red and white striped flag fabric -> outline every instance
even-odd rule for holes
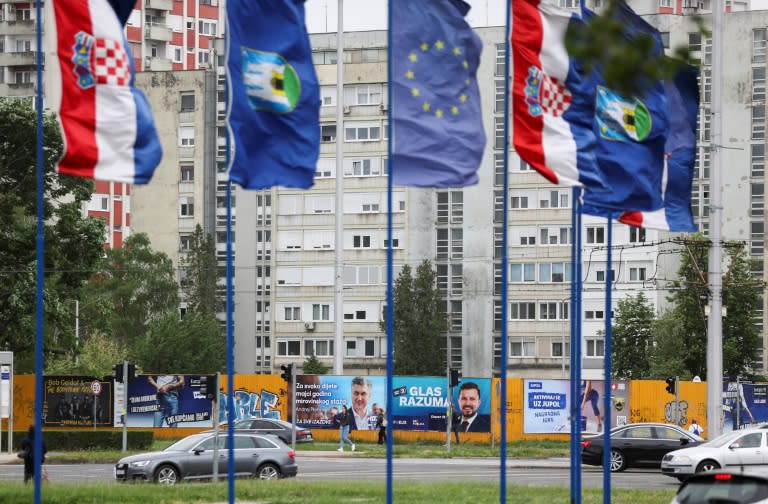
[[[53,0],[46,2],[45,25],[46,48],[45,85],[46,105],[57,114],[64,139],[64,153],[57,166],[58,173],[96,179],[135,184],[148,183],[163,154],[150,108],[145,96],[133,84],[133,60],[123,32],[123,25],[109,0]],[[128,0],[112,0],[121,9],[126,6],[128,13],[135,2]]]

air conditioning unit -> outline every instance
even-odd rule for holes
[[[387,112],[388,106],[384,104],[380,104],[379,107],[380,111],[383,112]]]
[[[305,330],[310,331],[314,331],[315,329],[315,322],[311,321],[305,321],[304,324]]]
[[[350,114],[351,110],[351,107],[349,106],[343,106],[343,113],[346,114]]]

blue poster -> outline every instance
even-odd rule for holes
[[[757,384],[738,382],[729,382],[723,384],[723,414],[721,420],[722,433],[751,426],[768,421],[768,405],[766,401],[768,397],[768,384]]]
[[[393,423],[398,430],[438,431],[445,430],[446,425],[447,397],[447,384],[445,378],[433,377],[398,376],[393,378],[393,388],[391,396],[391,403]]]
[[[200,392],[201,375],[139,375],[129,383],[128,392],[127,427],[212,427],[212,401]]]
[[[335,428],[333,417],[345,406],[353,413],[350,424],[351,430],[375,430],[376,416],[373,411],[375,405],[384,405],[386,401],[385,387],[386,377],[379,376],[298,375],[296,379],[296,411],[297,425],[312,428]]]
[[[260,392],[256,392],[242,388],[238,388],[233,391],[234,422],[256,418],[283,419],[279,409],[280,396],[278,390],[272,390],[262,387]],[[224,423],[228,422],[229,402],[229,395],[220,391],[218,395],[219,405],[219,422]]]
[[[452,406],[453,416],[453,428],[459,431],[470,432],[491,432],[491,380],[486,378],[479,378],[463,377],[453,391]]]
[[[537,380],[525,379],[524,384],[524,399],[523,408],[525,433],[567,433],[571,430],[568,419],[569,401],[568,403],[569,381],[565,380]]]

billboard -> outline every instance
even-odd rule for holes
[[[203,377],[208,375],[139,375],[129,382],[128,393],[127,418],[127,427],[212,427],[212,402],[200,389]]]
[[[445,377],[405,376],[394,376],[392,390],[387,393],[385,376],[297,375],[296,380],[296,401],[297,425],[314,428],[335,428],[333,417],[344,404],[353,411],[353,430],[374,430],[376,420],[372,407],[376,404],[384,408],[390,407],[393,420],[393,427],[399,430],[430,431],[441,431],[446,429],[446,413],[449,407],[447,383]],[[454,391],[454,404],[458,405],[461,400],[461,391],[463,383],[470,383],[464,394],[465,410],[472,415],[474,426],[473,431],[486,432],[490,431],[491,391],[490,379],[473,379],[465,378]]]
[[[739,382],[728,382],[723,384],[723,414],[721,418],[722,433],[751,426],[758,423],[768,422],[768,384],[758,384]]]
[[[569,412],[571,407],[570,396],[570,380],[545,380],[525,379],[524,384],[523,418],[524,420],[524,433],[570,433]],[[604,405],[605,385],[604,380],[582,380],[578,406],[580,414],[581,430],[585,432],[601,432],[605,424],[605,409]],[[612,382],[610,415],[612,426],[628,424],[629,391],[626,381]]]
[[[43,376],[43,426],[113,426],[112,382],[95,380],[94,377],[80,376]],[[100,395],[94,395],[92,385],[95,381],[100,383]]]

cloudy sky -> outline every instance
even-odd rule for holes
[[[343,0],[343,6],[344,14],[343,27],[345,31],[377,30],[386,28],[387,12],[387,0]],[[322,32],[335,32],[337,27],[337,0],[306,0],[307,28],[311,33]],[[472,6],[467,18],[471,26],[502,26],[506,24],[506,2],[502,0],[464,0]],[[757,10],[768,9],[768,0],[752,0],[752,9]]]

